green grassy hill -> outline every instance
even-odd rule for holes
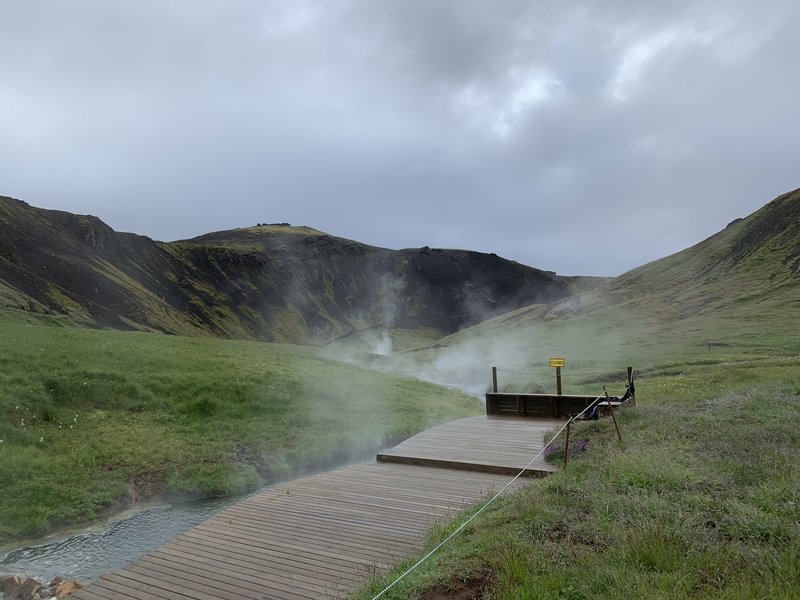
[[[617,278],[555,303],[529,306],[482,323],[394,358],[398,368],[429,373],[431,379],[450,380],[459,373],[473,383],[487,385],[491,365],[507,369],[504,380],[511,386],[537,387],[551,380],[546,361],[549,356],[566,356],[565,384],[574,389],[610,373],[622,373],[627,365],[651,370],[665,362],[695,363],[800,352],[800,225],[800,190],[779,197],[748,217],[731,223],[726,229],[691,248],[633,270]]]
[[[0,323],[0,542],[45,533],[59,526],[89,522],[103,515],[152,498],[190,498],[240,493],[270,480],[373,456],[375,451],[439,422],[481,412],[480,401],[457,391],[318,358],[312,348],[129,332],[99,331],[76,327]]]

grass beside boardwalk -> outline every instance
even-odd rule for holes
[[[0,322],[0,542],[43,533],[57,526],[88,522],[109,511],[152,497],[199,497],[240,493],[275,478],[364,457],[383,444],[395,442],[436,423],[480,412],[480,402],[459,392],[317,358],[311,349],[243,342]]]
[[[481,598],[485,600],[645,598],[797,598],[800,591],[800,358],[780,357],[719,364],[673,367],[638,380],[638,406],[621,414],[624,443],[618,444],[611,420],[582,424],[573,431],[573,440],[588,440],[587,450],[571,460],[569,468],[493,504],[420,569],[383,597],[388,599]],[[411,559],[352,598],[361,600],[371,598],[416,558]],[[436,530],[428,541],[428,549],[459,525],[464,516]]]

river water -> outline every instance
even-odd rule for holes
[[[286,481],[321,472],[326,468],[310,469],[284,481],[274,481],[246,495],[179,503],[149,507],[112,520],[108,524],[91,527],[72,534],[51,536],[10,551],[0,549],[0,575],[8,573],[28,576],[46,584],[57,576],[66,580],[71,579],[86,583],[135,560],[201,523],[217,512],[252,495],[262,493]],[[374,462],[375,451],[352,456],[347,464],[366,463]]]
[[[151,507],[114,521],[102,528],[42,541],[33,545],[16,549],[0,557],[0,571],[23,574],[46,583],[58,576],[83,582],[89,582],[108,572],[118,568],[153,550],[202,522],[218,511],[244,498],[243,496]],[[264,492],[266,488],[260,488],[257,493]]]

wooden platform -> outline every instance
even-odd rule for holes
[[[123,568],[102,577],[70,597],[76,600],[256,600],[299,599],[313,600],[343,598],[368,576],[383,570],[417,550],[432,524],[454,515],[505,486],[511,477],[488,472],[494,467],[513,469],[526,463],[540,448],[543,431],[560,425],[556,422],[495,418],[482,416],[439,426],[414,437],[383,455],[401,459],[407,447],[410,461],[438,460],[454,465],[480,465],[480,471],[433,468],[411,464],[359,464],[299,479],[250,497],[222,511],[181,536]],[[531,478],[519,478],[511,489],[529,485]],[[536,468],[551,469],[544,462]]]
[[[458,420],[431,428],[405,441],[393,448],[377,455],[378,462],[400,463],[503,474],[517,474],[543,447],[543,440],[545,433],[561,426],[562,422],[549,419],[525,419],[484,416]],[[525,469],[527,474],[533,476],[547,475],[555,469],[541,457]]]

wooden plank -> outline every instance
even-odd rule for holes
[[[265,585],[291,592],[303,590],[307,593],[318,596],[345,589],[341,580],[319,577],[316,571],[310,570],[303,572],[288,572],[281,566],[274,563],[262,568],[249,568],[241,564],[215,563],[214,571],[209,571],[191,557],[179,557],[173,554],[151,553],[136,563],[168,574],[176,570],[187,573],[201,581],[209,577],[214,581],[235,585],[245,585],[259,591]]]
[[[250,596],[257,600],[261,600],[267,591],[284,595],[292,595],[313,599],[332,592],[332,588],[323,584],[313,584],[295,577],[291,578],[274,570],[262,570],[258,578],[252,578],[245,569],[225,569],[218,566],[213,570],[202,569],[192,561],[186,561],[149,554],[127,568],[127,570],[170,579],[195,589],[214,594],[230,592]]]
[[[323,581],[339,585],[351,584],[358,579],[348,571],[332,571],[327,565],[315,563],[311,564],[307,561],[293,560],[294,556],[281,554],[279,550],[273,555],[258,560],[234,551],[223,554],[216,554],[204,551],[200,545],[193,545],[188,553],[174,546],[161,548],[147,556],[174,557],[188,560],[200,565],[206,565],[211,568],[240,569],[246,573],[259,573],[266,569],[277,569],[288,576],[295,577],[301,580],[306,580],[308,574],[313,572],[313,580]]]
[[[158,550],[169,554],[173,554],[185,552],[191,555],[209,557],[209,565],[217,561],[223,564],[234,561],[238,564],[252,564],[258,568],[264,568],[272,564],[283,565],[287,560],[297,566],[306,566],[311,570],[333,578],[357,578],[353,573],[353,563],[341,563],[316,556],[306,552],[295,553],[290,548],[263,547],[259,553],[249,552],[247,548],[240,545],[232,544],[216,543],[212,541],[200,539],[184,541],[185,547],[178,542],[169,544]]]
[[[84,588],[76,591],[69,595],[70,600],[136,600],[135,596],[128,595],[117,591],[113,592],[107,590],[95,584],[90,591]]]

